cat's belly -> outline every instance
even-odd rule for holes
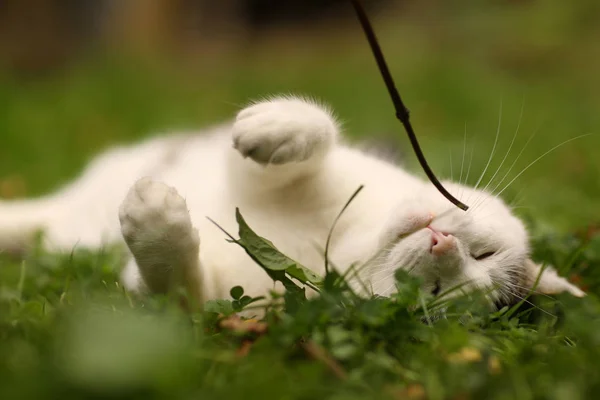
[[[222,199],[206,209],[206,213],[191,211],[193,222],[200,232],[200,254],[201,266],[204,277],[205,295],[209,298],[220,298],[227,297],[231,286],[242,285],[248,294],[256,296],[263,295],[274,286],[273,282],[263,270],[248,255],[238,244],[227,242],[228,237],[204,216],[208,216],[235,238],[238,238],[238,226],[235,220],[235,208],[238,207],[249,225],[257,234],[269,240],[283,253],[318,273],[322,273],[324,269],[323,251],[327,235],[326,224],[312,223],[316,220],[314,215],[307,214],[302,217],[291,212],[285,214],[278,210],[272,210],[267,207],[258,209],[245,204],[243,199]]]
[[[204,293],[207,298],[218,298],[229,297],[229,288],[241,284],[249,295],[263,295],[273,287],[273,282],[263,270],[237,244],[229,243],[225,234],[206,218],[209,217],[234,237],[238,238],[238,226],[235,219],[235,209],[239,209],[251,228],[259,235],[271,241],[280,251],[321,275],[324,271],[324,251],[328,233],[336,217],[351,195],[363,183],[366,187],[340,220],[333,234],[330,251],[330,258],[337,267],[343,270],[370,257],[378,243],[378,233],[391,209],[399,200],[401,190],[390,190],[388,174],[397,179],[397,171],[386,168],[378,174],[358,173],[355,161],[342,154],[343,160],[332,156],[331,167],[325,169],[321,178],[311,180],[309,186],[303,186],[302,181],[283,190],[274,191],[273,195],[257,196],[246,191],[242,183],[232,178],[228,170],[226,147],[216,139],[213,143],[205,143],[200,147],[204,150],[183,157],[180,164],[156,178],[175,188],[186,199],[193,225],[198,229],[200,236],[200,259],[204,282]],[[348,163],[357,171],[348,175]],[[386,196],[380,195],[384,189]]]

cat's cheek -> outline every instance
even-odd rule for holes
[[[400,240],[396,243],[389,247],[387,258],[387,263],[390,267],[401,268],[408,270],[414,270],[414,266],[426,263],[430,263],[431,256],[429,252],[431,240],[431,235],[428,229],[422,229]]]
[[[492,278],[489,272],[486,268],[482,268],[478,265],[474,263],[469,263],[464,266],[462,275],[463,275],[462,281],[467,282],[470,288],[483,290],[492,289],[494,285]]]
[[[433,214],[424,209],[420,211],[415,210],[405,211],[393,215],[383,233],[380,241],[385,245],[401,241],[425,229],[433,220]]]

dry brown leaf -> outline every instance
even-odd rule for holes
[[[254,319],[243,319],[236,315],[232,315],[220,321],[219,326],[223,329],[231,330],[237,333],[253,333],[259,335],[265,334],[269,326],[265,323]]]
[[[448,355],[448,360],[453,363],[466,363],[477,362],[482,360],[482,356],[480,351],[476,348],[470,347],[463,347],[460,351],[456,353],[452,353]]]
[[[412,383],[404,387],[391,387],[386,390],[391,396],[392,398],[400,400],[408,399],[417,400],[423,400],[427,398],[426,392],[424,387],[420,384],[416,383]]]
[[[490,373],[490,374],[495,375],[500,374],[502,371],[502,366],[500,361],[498,357],[493,355],[489,357],[488,362],[488,369]]]

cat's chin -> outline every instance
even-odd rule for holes
[[[397,242],[390,244],[385,263],[390,267],[394,266],[410,271],[419,267],[427,258],[431,257],[430,251],[431,243],[431,231],[425,227],[400,239]]]

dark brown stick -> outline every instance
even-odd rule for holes
[[[326,350],[319,346],[311,340],[301,344],[306,353],[316,360],[323,363],[332,373],[336,377],[341,380],[347,380],[347,373],[341,365],[333,358],[326,352]]]
[[[466,211],[469,207],[450,194],[443,186],[437,178],[429,166],[421,149],[409,119],[409,112],[402,100],[396,87],[378,42],[376,36],[366,13],[359,0],[351,0],[357,15],[370,46],[384,81],[392,100],[396,112],[396,116],[404,126],[410,140],[412,146],[421,166],[432,183],[447,199],[459,208]]]

